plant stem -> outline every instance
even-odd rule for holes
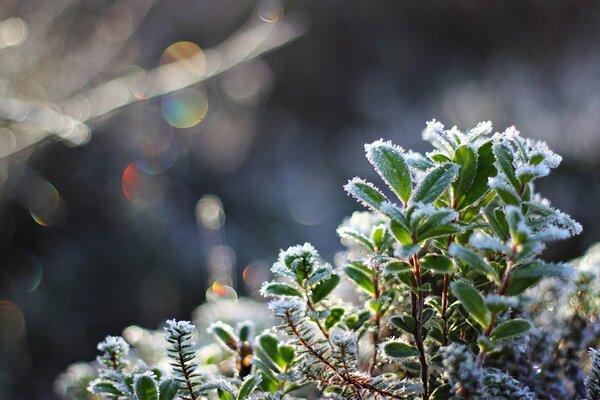
[[[417,287],[417,294],[415,322],[415,331],[414,335],[415,343],[419,353],[420,370],[420,374],[423,387],[422,398],[425,400],[429,399],[428,386],[428,366],[423,343],[422,332],[423,318],[424,296],[422,288],[421,289],[422,284],[420,266],[417,256],[413,254],[412,261],[414,269],[414,274]]]
[[[188,390],[190,394],[190,400],[196,400],[197,398],[196,394],[195,394],[193,389],[193,385],[191,381],[191,377],[190,372],[187,367],[183,354],[182,339],[180,335],[177,338],[177,347],[179,359],[179,362],[181,366],[182,371],[184,375],[186,385]]]
[[[381,315],[379,309],[375,312],[374,321],[374,327],[372,335],[373,352],[370,366],[369,367],[369,374],[372,375],[375,369],[377,362],[377,349],[379,338]],[[374,291],[373,296],[374,301],[380,298],[380,292],[379,281],[380,271],[379,264],[377,264],[375,273],[373,277]]]
[[[499,295],[504,295],[510,284],[510,275],[512,271],[514,265],[513,258],[512,254],[507,261],[507,268],[506,268],[501,286],[498,288],[497,293]],[[490,323],[486,329],[484,333],[485,337],[489,338],[492,332],[497,317],[497,313],[492,313]],[[483,350],[481,350],[477,358],[477,363],[478,367],[482,367],[485,359],[486,352]],[[513,247],[513,255],[515,252],[516,248]]]

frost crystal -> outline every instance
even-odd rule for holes
[[[590,373],[585,382],[586,389],[587,395],[587,400],[600,400],[600,351],[593,349],[589,349],[589,353],[591,360],[591,368]]]
[[[281,250],[279,256],[278,261],[273,265],[272,270],[273,273],[294,278],[298,277],[305,278],[309,276],[313,272],[315,264],[319,256],[319,255],[315,248],[310,243],[306,243],[302,245],[293,246],[285,250]]]
[[[443,358],[444,376],[448,381],[451,386],[451,393],[458,394],[464,398],[472,400],[483,400],[483,378],[481,370],[475,363],[473,356],[470,352],[464,345],[456,344],[452,344],[441,349]]]

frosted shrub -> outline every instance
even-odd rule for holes
[[[264,284],[261,291],[277,325],[258,333],[250,321],[214,322],[200,333],[188,322],[167,321],[165,362],[147,365],[139,359],[135,344],[131,351],[124,341],[110,337],[99,346],[97,378],[90,383],[89,391],[101,397],[137,399],[283,399],[308,398],[359,399],[541,399],[598,398],[598,352],[591,350],[591,367],[587,348],[598,346],[598,283],[592,268],[577,269],[566,264],[546,262],[540,257],[547,243],[579,234],[581,226],[567,215],[551,207],[549,202],[535,191],[535,180],[547,176],[562,160],[542,143],[522,138],[514,128],[493,135],[491,123],[481,123],[466,133],[429,121],[423,135],[435,148],[425,155],[405,151],[389,142],[377,141],[365,146],[367,158],[390,190],[383,191],[371,183],[354,177],[344,189],[368,209],[347,219],[337,231],[347,249],[337,258],[336,268],[324,261],[312,244],[302,244],[281,251],[272,269],[275,279]],[[196,345],[196,337],[213,337],[215,344]],[[583,371],[592,368],[587,380]]]

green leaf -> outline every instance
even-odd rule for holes
[[[462,145],[456,149],[453,159],[454,162],[460,166],[460,170],[457,178],[453,185],[454,194],[455,198],[466,195],[466,194],[474,180],[477,173],[478,159],[477,154],[471,145]]]
[[[382,349],[385,356],[389,358],[398,359],[417,356],[419,355],[417,348],[402,342],[396,341],[388,341],[383,345]]]
[[[303,297],[299,290],[285,283],[275,282],[271,282],[263,286],[262,291],[263,295],[268,297],[275,296]]]
[[[209,332],[218,339],[219,342],[225,347],[231,349],[229,350],[237,351],[238,341],[233,332],[232,328],[228,325],[224,323],[220,322],[214,322],[209,328]]]
[[[571,267],[565,264],[558,264],[538,262],[536,261],[513,270],[510,277],[510,284],[505,294],[512,296],[520,294],[529,288],[537,284],[541,279],[553,277],[559,278],[565,280],[574,271]]]
[[[413,194],[411,202],[414,203],[418,202],[429,203],[433,203],[443,192],[447,190],[451,183],[456,177],[459,169],[458,165],[451,163],[445,163],[431,170],[418,184]]]
[[[418,240],[421,241],[425,238],[430,237],[429,232],[439,227],[447,224],[454,219],[458,217],[458,213],[451,209],[438,209],[421,220],[416,229],[417,233]]]
[[[387,273],[402,273],[409,272],[413,270],[413,266],[409,263],[404,261],[399,260],[394,260],[385,264],[384,269]]]
[[[445,256],[433,253],[429,253],[419,260],[420,264],[423,268],[438,273],[446,274],[453,273],[454,269],[454,265],[451,259]]]
[[[392,234],[401,244],[405,245],[413,243],[412,235],[408,228],[403,224],[393,219],[394,220],[390,220],[390,230]]]
[[[529,321],[522,319],[513,319],[500,324],[494,328],[491,334],[490,338],[493,340],[499,340],[511,337],[519,336],[525,334],[531,328],[531,324]]]
[[[457,224],[452,223],[443,225],[438,226],[419,236],[418,238],[419,244],[428,239],[438,238],[444,236],[455,235],[461,233],[460,227]]]
[[[495,158],[492,149],[492,142],[488,141],[481,145],[477,152],[477,172],[468,190],[455,195],[456,203],[456,209],[461,210],[468,207],[473,204],[488,192],[489,188],[488,183],[488,179],[496,175],[497,171],[495,167]]]
[[[311,296],[313,303],[318,303],[324,299],[336,288],[340,281],[340,275],[334,274],[327,279],[317,284],[312,290]]]
[[[243,400],[247,399],[254,390],[258,387],[262,380],[261,375],[248,375],[244,380],[242,384],[239,389],[238,393],[237,400]]]
[[[278,348],[278,343],[279,341],[276,336],[269,333],[264,333],[259,336],[258,341],[261,347],[267,356],[278,366],[282,368],[286,367],[286,363],[281,355]]]
[[[156,381],[150,376],[142,374],[137,374],[134,379],[134,389],[135,395],[137,400],[159,400],[159,389]]]
[[[278,350],[285,363],[290,366],[293,362],[295,357],[295,352],[294,347],[286,344],[279,344],[278,346]],[[343,314],[343,310],[342,308],[342,312]]]
[[[161,382],[159,386],[159,400],[173,400],[176,396],[178,392],[181,384],[173,379],[166,379]]]
[[[448,250],[449,255],[456,258],[462,262],[483,274],[498,284],[501,283],[497,273],[483,258],[471,250],[455,243],[452,243]]]
[[[239,323],[236,328],[238,333],[238,338],[239,338],[241,342],[246,342],[251,340],[250,335],[253,333],[254,329],[254,323],[251,321],[246,321]]]
[[[451,287],[452,291],[472,318],[479,323],[482,327],[487,328],[489,325],[491,320],[491,316],[490,312],[486,306],[483,298],[479,292],[470,284],[464,281],[456,281],[451,283]]]
[[[403,315],[398,315],[394,316],[389,319],[392,324],[401,329],[407,332],[407,333],[414,334],[415,330],[415,322],[414,318],[410,315],[406,314],[401,314]]]
[[[370,183],[354,177],[344,188],[348,193],[366,206],[378,211],[379,211],[383,202],[388,201],[385,197],[375,186]]]
[[[428,400],[448,400],[452,398],[452,386],[449,384],[445,384],[438,386],[431,394]]]
[[[101,380],[99,379],[92,382],[89,390],[94,393],[100,395],[105,395],[124,396],[123,392],[117,388],[115,382],[110,381],[106,380]]]
[[[374,285],[372,278],[368,275],[362,270],[351,264],[347,264],[344,270],[348,277],[356,283],[356,284],[367,292],[373,294],[375,290]]]
[[[367,157],[378,173],[382,178],[398,196],[405,204],[410,197],[412,188],[412,181],[409,167],[404,158],[400,149],[388,143],[379,141],[365,147],[367,153]]]
[[[373,245],[371,243],[368,238],[363,235],[359,232],[353,229],[349,228],[340,228],[336,231],[340,237],[344,239],[348,239],[352,241],[361,245],[368,250],[374,251]]]
[[[508,226],[504,212],[502,208],[498,208],[486,207],[483,211],[484,218],[490,225],[490,226],[494,231],[502,240],[506,240],[508,237]]]
[[[515,169],[512,163],[513,161],[513,153],[511,149],[506,145],[502,143],[498,142],[498,143],[493,144],[493,152],[495,156],[498,168],[501,171],[505,174],[508,180],[513,187],[516,192],[518,192],[520,188],[520,183],[517,178],[515,173]]]
[[[327,329],[329,329],[336,325],[341,319],[345,313],[345,309],[342,307],[335,307],[331,309],[330,315],[326,318],[325,323],[326,330]]]

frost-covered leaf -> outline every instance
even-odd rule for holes
[[[102,395],[123,396],[124,394],[122,390],[118,388],[117,384],[112,381],[100,379],[96,379],[89,384],[88,390],[95,394]]]
[[[457,145],[455,140],[448,132],[444,130],[444,125],[434,119],[435,120],[428,121],[422,135],[424,140],[428,141],[435,147],[441,151],[447,154],[452,154]]]
[[[451,163],[446,163],[438,166],[427,172],[427,174],[418,184],[413,193],[411,200],[412,203],[422,202],[423,203],[433,203],[443,192],[447,190],[451,183],[456,177],[459,169],[458,165]]]
[[[500,279],[496,271],[480,256],[476,253],[469,249],[460,245],[454,243],[449,247],[448,252],[451,256],[456,258],[466,265],[472,268],[485,275],[497,283],[500,283]]]
[[[412,189],[412,180],[409,167],[403,156],[402,150],[398,147],[391,144],[391,142],[384,142],[380,140],[365,146],[367,157],[378,173],[403,202],[406,203],[410,197]]]
[[[504,175],[512,186],[514,191],[518,192],[521,185],[516,176],[515,171],[513,164],[514,155],[512,150],[502,141],[496,141],[493,145],[493,152],[495,156],[498,169],[503,172]]]
[[[510,252],[510,248],[504,243],[499,240],[495,237],[489,236],[488,234],[478,231],[472,234],[469,239],[469,245],[478,249],[495,251],[503,253],[507,253]]]
[[[435,209],[427,213],[427,215],[422,218],[416,229],[419,240],[423,240],[423,238],[429,237],[428,233],[436,228],[447,224],[458,217],[458,213],[451,209],[445,208],[441,208],[439,209]]]
[[[367,237],[362,234],[356,230],[351,228],[346,227],[342,227],[337,230],[338,235],[343,239],[347,239],[353,242],[357,243],[365,248],[366,250],[373,251],[373,246]]]
[[[454,295],[458,298],[465,309],[482,327],[487,328],[491,320],[491,315],[489,310],[486,306],[483,298],[479,292],[470,284],[464,281],[456,281],[451,283],[451,288]]]
[[[234,333],[232,328],[227,324],[219,321],[210,325],[210,326],[207,330],[209,334],[213,335],[222,345],[228,349],[236,351],[238,346],[238,339]]]
[[[327,279],[317,284],[312,290],[311,296],[313,303],[318,303],[325,298],[336,288],[340,281],[339,275],[333,274]]]
[[[522,335],[526,333],[531,327],[531,323],[529,321],[522,319],[514,319],[502,323],[495,327],[492,332],[490,338],[493,340],[499,340]]]
[[[268,282],[263,285],[261,289],[261,294],[266,297],[281,296],[289,296],[302,297],[300,291],[288,284],[280,282]]]
[[[347,193],[352,196],[364,205],[373,209],[379,211],[383,202],[388,201],[385,197],[374,185],[359,178],[354,178],[347,183],[344,187]]]
[[[394,340],[390,340],[382,344],[381,348],[383,353],[385,357],[392,359],[400,359],[417,356],[419,355],[417,348],[402,342]]]
[[[152,374],[153,373],[147,372],[149,373],[138,374],[134,375],[134,392],[137,400],[159,400],[159,388],[157,383]]]
[[[517,206],[521,204],[521,199],[519,195],[512,185],[509,182],[504,174],[498,174],[496,177],[490,178],[489,182],[489,186],[494,189],[503,202],[507,204]]]

